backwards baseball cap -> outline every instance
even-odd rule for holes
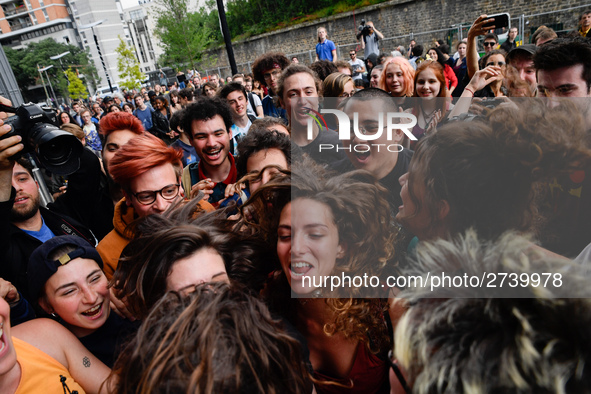
[[[30,301],[36,303],[43,288],[46,282],[57,272],[58,268],[77,258],[83,258],[95,260],[101,269],[103,268],[103,263],[98,251],[85,240],[80,237],[72,235],[64,235],[52,238],[34,250],[29,259],[27,275],[29,291],[31,297]],[[56,260],[50,260],[49,257],[55,250],[64,246],[70,246],[76,249],[68,253],[58,256]]]
[[[531,58],[533,58],[533,56],[536,52],[537,48],[534,44],[525,44],[520,46],[519,46],[510,50],[506,57],[506,60],[508,63],[515,57],[520,53],[525,55]]]

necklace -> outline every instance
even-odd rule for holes
[[[429,114],[426,113],[423,107],[422,102],[420,105],[420,109],[426,124],[428,124],[431,119],[436,111],[437,111],[437,108],[433,109]]]

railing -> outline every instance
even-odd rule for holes
[[[7,17],[8,17],[28,12],[28,10],[24,4],[21,4],[17,6],[16,4],[9,4],[11,5],[4,6],[2,7],[6,18]]]
[[[518,27],[518,42],[523,43],[530,43],[532,33],[541,25],[545,25],[554,29],[559,36],[563,35],[577,28],[579,15],[583,11],[591,8],[591,3],[559,10],[527,15],[513,15],[510,20],[511,26]],[[453,24],[448,28],[416,32],[411,32],[407,34],[385,38],[381,40],[380,47],[383,52],[389,53],[399,46],[404,46],[406,50],[411,39],[423,45],[425,54],[437,39],[444,39],[450,46],[450,53],[455,52],[455,44],[466,37],[472,21]],[[314,48],[307,51],[285,54],[290,60],[296,56],[300,62],[307,64],[314,62],[316,55]],[[347,60],[350,49],[362,50],[358,41],[350,43],[336,45],[338,58]],[[208,67],[200,75],[205,76],[217,73],[222,78],[232,75],[230,66]],[[238,64],[239,72],[246,73],[251,71],[251,62]]]

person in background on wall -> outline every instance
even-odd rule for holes
[[[361,38],[361,45],[364,50],[364,57],[366,58],[373,53],[379,56],[380,54],[379,48],[378,41],[379,40],[384,38],[383,34],[376,29],[372,21],[368,21],[367,24],[367,29],[363,29],[361,33],[358,34],[357,39]]]
[[[354,81],[357,80],[361,80],[363,75],[366,71],[365,65],[363,61],[357,58],[356,53],[357,52],[353,49],[349,51],[350,59],[348,62],[351,66],[353,70],[353,72],[352,76]]]
[[[283,70],[290,65],[290,61],[283,53],[277,52],[269,52],[257,58],[252,67],[254,78],[256,80],[268,88],[268,94],[263,98],[262,103],[264,115],[266,116],[281,117],[287,125],[287,116],[284,109],[275,106],[273,98],[276,94],[277,84]]]
[[[291,60],[292,63],[299,63],[299,61],[297,57],[295,56],[293,56]]]
[[[509,52],[513,49],[517,47],[517,43],[516,39],[518,32],[518,31],[517,27],[511,27],[509,31],[507,40],[502,44],[501,43],[500,49],[502,49],[506,52],[508,53]]]
[[[585,10],[582,14],[579,20],[579,26],[578,33],[583,37],[591,37],[591,35],[589,35],[589,31],[591,30],[591,10]]]
[[[336,48],[334,42],[328,39],[327,31],[324,27],[320,27],[317,29],[318,39],[318,43],[316,46],[316,61],[321,60],[326,60],[336,62],[338,59]]]

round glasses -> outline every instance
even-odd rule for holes
[[[173,200],[178,196],[179,192],[180,184],[172,184],[166,186],[159,190],[153,191],[144,191],[137,193],[132,193],[139,203],[143,205],[147,205],[151,204],[155,202],[157,197],[157,193],[161,195],[163,199],[168,200]]]

